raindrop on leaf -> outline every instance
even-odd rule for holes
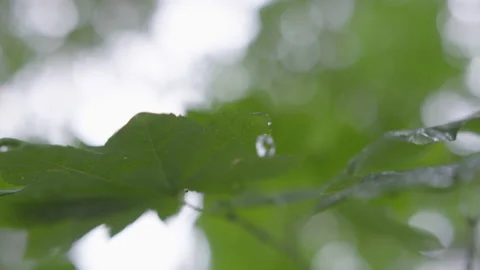
[[[262,158],[267,157],[271,157],[275,155],[276,147],[275,148],[275,143],[273,139],[270,135],[264,134],[257,136],[256,145],[257,155]]]

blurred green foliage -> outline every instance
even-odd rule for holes
[[[313,230],[304,230],[305,222],[311,211],[317,189],[342,171],[351,159],[369,144],[390,130],[403,130],[421,126],[419,117],[422,104],[428,95],[440,88],[446,81],[459,75],[461,71],[446,62],[436,18],[445,4],[440,1],[384,1],[366,0],[356,1],[352,20],[340,31],[324,30],[317,38],[320,45],[325,40],[331,42],[335,49],[334,59],[339,62],[353,59],[349,65],[335,66],[320,63],[307,72],[294,72],[285,67],[276,57],[277,47],[282,38],[278,25],[285,11],[297,5],[307,5],[308,1],[279,1],[263,9],[261,13],[263,28],[241,65],[247,68],[252,76],[251,89],[246,97],[230,106],[245,112],[266,112],[272,120],[272,134],[275,140],[277,156],[301,156],[305,158],[301,167],[292,173],[277,175],[270,166],[261,177],[267,181],[259,181],[240,192],[234,189],[225,194],[206,196],[207,202],[214,206],[220,200],[252,201],[266,198],[268,194],[283,194],[300,189],[299,198],[313,190],[308,200],[295,203],[282,203],[278,196],[270,205],[240,208],[232,202],[233,216],[230,208],[218,208],[219,212],[204,215],[200,221],[207,234],[213,250],[213,269],[298,269],[291,256],[286,256],[282,247],[297,248],[302,251],[295,257],[300,261],[310,261],[318,249],[332,241],[346,241],[354,244],[371,269],[408,269],[416,262],[423,259],[418,252],[435,244],[431,237],[408,227],[405,223],[411,215],[422,209],[438,210],[451,219],[456,231],[455,246],[465,246],[465,219],[459,209],[459,205],[475,206],[478,187],[473,184],[458,186],[442,191],[411,190],[386,194],[366,202],[353,199],[314,217],[335,216],[334,227],[328,227],[326,223],[318,223]],[[416,146],[388,142],[380,145],[363,173],[416,168],[420,166],[436,166],[455,162],[459,159],[451,153],[441,144],[433,144],[421,149]],[[23,40],[13,35],[8,27],[9,1],[0,0],[0,43],[6,68],[0,75],[1,83],[36,56]],[[30,256],[39,258],[49,245],[47,239],[50,231],[55,230],[59,237],[74,238],[68,221],[54,225],[32,227],[30,243],[38,243],[37,252],[31,251]],[[95,46],[102,38],[87,21],[72,33],[61,51],[76,47]],[[206,146],[219,145],[214,141],[227,139],[243,140],[245,129],[235,118],[218,120],[221,128],[212,130],[212,140]],[[222,114],[190,111],[189,117],[202,124]],[[133,220],[140,211],[124,212],[111,220],[123,223]],[[75,233],[80,234],[102,220],[93,220]],[[143,0],[141,9],[146,16],[152,3]],[[191,157],[193,161],[201,160],[208,148]],[[352,183],[345,186],[339,185],[329,195],[342,191]],[[205,178],[216,181],[224,175],[212,174]],[[9,206],[0,201],[0,208],[11,214]],[[258,118],[241,123],[247,125],[263,120]],[[25,152],[31,165],[37,158]],[[259,171],[254,165],[241,172]],[[270,235],[262,241],[258,239],[264,231]],[[230,152],[226,152],[223,161],[231,161]],[[254,145],[253,136],[244,145]],[[126,145],[138,141],[137,134]],[[194,141],[187,136],[177,140]],[[187,154],[178,147],[179,156]],[[90,1],[93,7],[102,3]],[[7,187],[0,180],[0,189]],[[5,178],[5,167],[0,167]],[[248,230],[250,222],[255,228]],[[400,256],[404,261],[397,265]],[[175,168],[179,174],[185,171]],[[303,232],[308,233],[306,241]]]

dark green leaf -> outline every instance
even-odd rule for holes
[[[3,139],[0,143],[8,146],[8,151],[0,152],[0,175],[6,182],[2,191],[10,196],[3,196],[0,205],[1,225],[29,228],[33,242],[28,255],[40,256],[52,245],[65,248],[85,232],[102,223],[108,223],[116,232],[132,221],[148,208],[156,209],[162,217],[168,215],[177,210],[184,188],[205,192],[230,193],[247,183],[272,178],[289,171],[298,161],[290,157],[260,158],[256,156],[255,141],[257,136],[266,132],[268,127],[263,118],[249,114],[227,110],[205,117],[202,125],[191,119],[179,116],[141,113],[132,118],[126,125],[112,136],[103,147],[89,147],[77,148],[66,146],[33,144],[11,139]],[[24,186],[23,191],[13,194],[17,190],[5,189],[11,185]]]

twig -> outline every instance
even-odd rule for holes
[[[476,248],[477,228],[478,220],[477,218],[467,217],[467,227],[468,225],[467,232],[467,242],[468,244],[466,252],[466,270],[474,270],[475,260]]]
[[[230,211],[226,216],[229,221],[239,226],[243,229],[248,232],[262,242],[274,248],[278,251],[287,255],[292,259],[294,263],[302,269],[310,269],[305,263],[300,257],[295,249],[290,246],[283,243],[279,241],[266,231],[253,224],[246,219],[240,217],[234,213]]]
[[[290,246],[283,243],[275,238],[265,230],[255,225],[246,219],[243,218],[234,213],[232,209],[227,212],[219,213],[209,213],[205,211],[205,209],[194,206],[184,201],[184,205],[202,213],[225,218],[230,222],[240,227],[247,232],[252,235],[260,241],[266,244],[280,252],[285,254],[291,257],[294,263],[298,265],[302,269],[308,269],[308,267],[298,255],[295,249]]]

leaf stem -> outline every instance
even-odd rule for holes
[[[474,270],[475,262],[476,246],[477,230],[478,218],[467,217],[467,227],[468,225],[467,232],[467,240],[468,244],[466,252],[466,270]]]

